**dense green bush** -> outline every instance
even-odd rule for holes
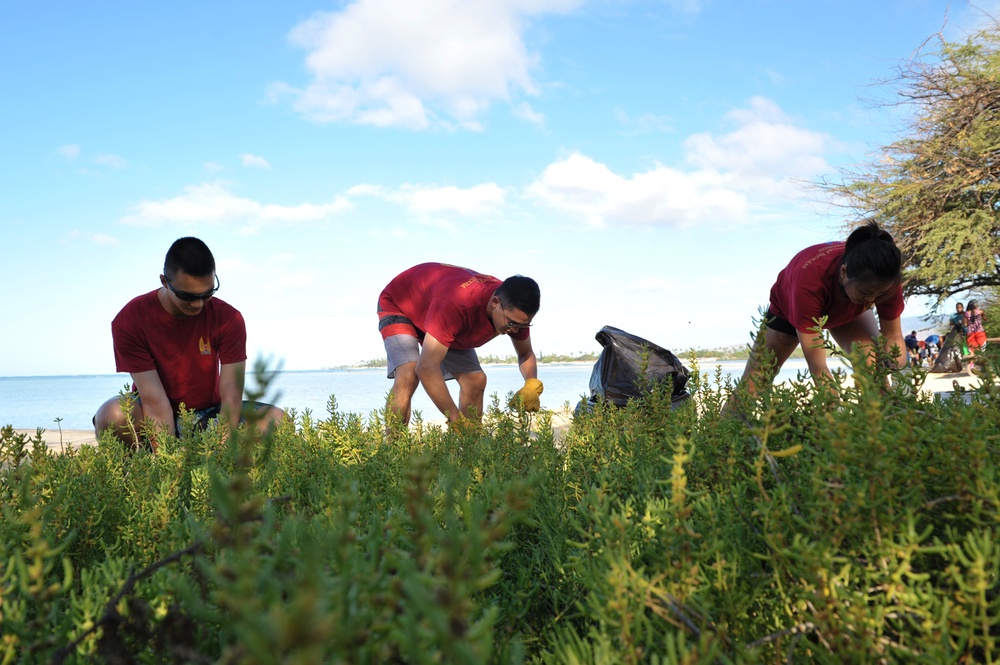
[[[997,448],[1000,397],[988,367],[986,388],[942,400],[885,387],[879,371],[855,375],[853,385],[817,391],[807,384],[780,385],[741,407],[742,417],[718,416],[731,391],[692,377],[698,398],[672,410],[668,389],[621,409],[599,407],[578,417],[557,443],[548,417],[504,412],[495,398],[479,432],[451,433],[424,426],[384,442],[382,413],[367,419],[339,412],[332,397],[326,419],[303,413],[263,438],[250,428],[224,440],[217,429],[162,441],[158,454],[129,453],[113,438],[59,455],[5,427],[0,440],[0,663],[170,663],[485,662],[510,663],[997,662],[1000,627]]]

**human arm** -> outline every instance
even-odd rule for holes
[[[130,374],[141,401],[141,411],[143,420],[149,420],[156,430],[162,430],[171,435],[176,435],[174,424],[174,412],[156,369],[143,372],[134,372]],[[158,446],[156,441],[151,441],[154,449]],[[140,423],[134,423],[137,427]]]
[[[537,360],[532,348],[530,337],[522,340],[511,338],[513,346],[517,355],[519,369],[522,376],[525,380],[537,378]]]
[[[831,377],[832,375],[828,367],[826,355],[825,342],[822,334],[814,331],[807,331],[797,330],[797,333],[802,351],[813,379],[817,382],[823,377]]]
[[[449,421],[457,421],[462,415],[447,387],[441,368],[441,364],[448,351],[448,347],[444,345],[428,332],[424,339],[420,355],[416,367],[416,374],[426,392],[439,411],[447,417]]]
[[[908,366],[908,360],[905,342],[902,332],[900,318],[884,320],[880,321],[880,331],[885,340],[885,345],[884,349],[887,355],[891,354],[892,347],[895,346],[899,348],[899,356],[894,360],[897,369],[901,369]]]
[[[220,395],[221,401],[220,412],[224,421],[231,427],[237,427],[240,420],[243,398],[245,375],[245,361],[233,363],[222,364],[220,370]]]

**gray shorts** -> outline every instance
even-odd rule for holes
[[[213,421],[217,421],[221,410],[221,404],[203,409],[193,411],[195,428],[198,430],[205,430]],[[248,401],[244,400],[241,408],[246,409],[251,406],[255,411],[264,408],[272,408],[272,405],[254,401]],[[180,414],[175,412],[174,417],[175,431],[178,437],[182,435],[181,428]],[[133,393],[136,403],[141,406],[141,400],[137,393]],[[240,420],[240,425],[246,422],[245,418],[241,415]],[[92,418],[92,422],[96,428],[96,414]]]
[[[400,334],[388,337],[384,340],[387,356],[387,378],[394,378],[396,369],[401,365],[411,362],[418,362],[420,354],[420,344],[417,338],[406,334]],[[475,349],[449,349],[441,365],[442,372],[445,380],[454,379],[455,375],[483,371]]]

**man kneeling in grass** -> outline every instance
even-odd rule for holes
[[[179,430],[179,410],[182,403],[195,414],[198,426],[202,428],[221,415],[225,427],[240,420],[241,406],[256,409],[263,427],[281,420],[285,413],[272,405],[243,401],[246,348],[246,330],[244,320],[239,311],[214,296],[220,285],[215,270],[215,260],[209,248],[199,238],[187,237],[176,240],[167,252],[159,288],[131,300],[112,321],[112,332],[117,371],[131,373],[134,398],[130,412],[131,427],[118,397],[109,398],[99,409],[93,420],[97,436],[109,428],[120,438],[135,449],[142,443],[135,436],[144,421],[149,421],[154,430],[177,436]],[[148,441],[154,452],[158,445],[155,436]]]
[[[388,378],[395,379],[388,407],[404,426],[410,422],[412,397],[418,385],[422,385],[435,405],[448,419],[450,426],[467,422],[466,417],[481,420],[487,379],[475,350],[499,335],[511,337],[525,385],[518,393],[526,409],[538,411],[543,385],[537,378],[537,365],[529,334],[532,320],[539,308],[540,292],[537,283],[528,277],[516,275],[503,281],[465,268],[439,263],[424,263],[408,269],[396,277],[385,287],[378,301],[379,328],[386,347]],[[453,377],[459,385],[459,404],[455,404],[445,382]]]

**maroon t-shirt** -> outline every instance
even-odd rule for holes
[[[401,315],[410,320],[417,329],[431,335],[446,347],[461,350],[478,348],[499,335],[486,312],[486,305],[502,281],[494,277],[481,274],[469,269],[440,263],[425,263],[413,267],[396,276],[385,288],[380,296],[378,308],[380,317],[387,315]],[[529,338],[529,329],[523,329],[508,334],[512,339],[523,340]]]
[[[238,310],[217,298],[208,299],[199,315],[193,317],[177,318],[168,313],[161,304],[156,290],[132,299],[111,322],[117,372],[135,373],[156,370],[174,411],[182,401],[188,409],[197,410],[221,404],[219,387],[220,365],[246,361],[246,331],[244,319]]]
[[[851,302],[841,288],[839,273],[845,247],[844,242],[830,242],[809,247],[799,252],[779,274],[770,292],[770,309],[772,313],[786,320],[799,331],[807,332],[816,326],[815,320],[827,315],[826,329],[839,327],[855,319],[866,311],[866,306]],[[905,307],[900,283],[874,304],[881,320],[892,320],[900,317]]]

